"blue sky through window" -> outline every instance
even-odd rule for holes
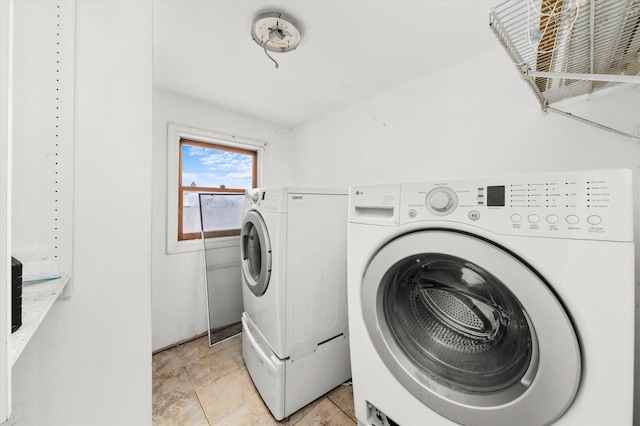
[[[243,154],[214,149],[192,146],[182,144],[182,186],[191,186],[193,182],[197,187],[212,187],[217,188],[223,185],[227,188],[247,189],[252,187],[252,156]]]

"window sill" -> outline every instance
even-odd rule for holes
[[[51,307],[58,298],[71,278],[71,273],[65,273],[61,278],[42,282],[24,284],[22,288],[22,324],[20,328],[10,335],[10,356],[11,366],[13,366],[49,311]]]

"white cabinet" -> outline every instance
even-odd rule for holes
[[[75,1],[11,1],[0,1],[0,256],[0,300],[8,302],[0,305],[0,423],[9,417],[11,410],[11,368],[35,330],[59,295],[67,296],[71,294],[70,280],[72,267],[73,189]],[[44,248],[65,278],[60,280],[25,285],[23,292],[23,325],[13,336],[10,332],[11,323],[10,316],[10,254],[17,248]]]

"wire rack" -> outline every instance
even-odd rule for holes
[[[640,0],[508,0],[490,10],[490,26],[506,50],[512,61],[538,98],[544,110],[549,105],[568,98],[588,94],[598,90],[626,83],[640,83]]]

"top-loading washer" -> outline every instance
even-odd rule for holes
[[[244,310],[243,319],[243,354],[250,374],[264,401],[277,419],[284,418],[351,377],[349,357],[346,276],[346,243],[348,194],[346,190],[282,187],[247,190],[241,232],[241,254]]]
[[[403,425],[628,425],[632,423],[634,352],[634,260],[631,173],[627,170],[602,170],[350,187],[348,268],[349,318],[355,411],[360,425],[398,424]]]

